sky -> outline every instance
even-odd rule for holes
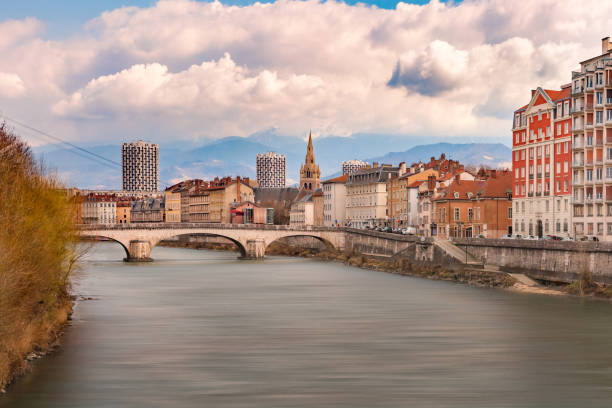
[[[243,0],[209,2],[188,0],[147,0],[63,1],[32,0],[21,2],[4,2],[0,12],[0,113],[65,139],[86,144],[113,144],[123,140],[143,139],[161,143],[195,142],[230,136],[244,136],[270,128],[281,135],[305,137],[310,128],[315,137],[364,133],[446,138],[491,141],[510,140],[512,111],[529,102],[530,90],[538,86],[554,89],[569,82],[578,62],[597,54],[612,22],[612,3],[595,0],[489,0],[392,2],[385,0],[370,2],[303,1],[281,0],[261,4]],[[44,143],[40,137],[24,129],[16,129],[33,145]]]

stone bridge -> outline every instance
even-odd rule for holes
[[[294,228],[283,225],[249,225],[227,224],[197,223],[133,223],[131,224],[101,225],[80,225],[79,228],[81,236],[106,238],[118,242],[124,249],[126,253],[125,261],[150,261],[151,251],[160,241],[182,235],[201,235],[218,236],[226,238],[233,242],[238,248],[243,259],[263,259],[267,247],[276,240],[287,237],[304,236],[313,237],[320,240],[329,247],[339,250],[345,249],[345,231],[339,228],[321,227],[314,227]]]

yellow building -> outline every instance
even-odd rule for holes
[[[167,189],[165,192],[165,218],[166,222],[181,222],[181,194],[178,190],[177,192]]]
[[[230,205],[233,203],[239,203],[247,201],[254,202],[254,193],[248,178],[242,179],[238,177],[234,179],[228,177],[221,179],[216,179],[210,182],[208,186],[199,188],[191,193],[189,199],[189,214],[190,222],[230,223]]]
[[[127,201],[121,201],[116,203],[116,218],[117,218],[116,222],[119,224],[125,224],[130,223],[131,217],[131,208],[132,204]]]

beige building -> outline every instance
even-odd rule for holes
[[[181,222],[181,195],[180,191],[174,191],[167,189],[164,194],[165,196],[165,221],[171,223],[177,222]]]
[[[254,202],[254,193],[248,178],[242,179],[238,176],[235,180],[230,177],[220,179],[216,178],[205,186],[201,186],[193,190],[189,196],[189,222],[199,222],[230,223],[230,205],[247,201]]]
[[[81,205],[82,222],[86,224],[115,224],[117,220],[116,203],[117,198],[115,196],[91,194],[85,197]]]
[[[130,216],[132,223],[144,223],[163,222],[165,214],[163,199],[150,198],[148,199],[140,200],[133,203]]]
[[[307,193],[305,194],[301,194],[301,198],[298,198],[298,200],[292,204],[290,211],[290,226],[295,227],[299,227],[310,226],[314,225],[314,204],[312,198],[312,194]]]
[[[345,184],[348,179],[348,174],[343,175],[323,182],[323,225],[328,226],[345,226],[346,202],[346,188]]]
[[[346,185],[346,221],[348,225],[357,228],[363,228],[369,226],[381,226],[388,224],[387,191],[387,182],[393,177],[398,175],[399,168],[388,165],[384,165],[379,166],[378,163],[374,163],[373,167],[365,168],[359,170],[349,176]]]
[[[324,224],[323,204],[324,198],[322,189],[319,189],[314,192],[312,196],[313,206],[313,225],[319,226],[323,226]]]

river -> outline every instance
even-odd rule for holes
[[[466,407],[609,407],[612,402],[612,304],[601,301],[530,295],[394,275],[309,259],[270,257],[263,262],[237,261],[235,253],[156,247],[153,252],[154,263],[130,264],[119,261],[125,255],[117,244],[100,243],[90,252],[74,285],[75,293],[96,299],[79,302],[59,351],[35,362],[30,370],[0,400],[0,408],[71,407]]]

